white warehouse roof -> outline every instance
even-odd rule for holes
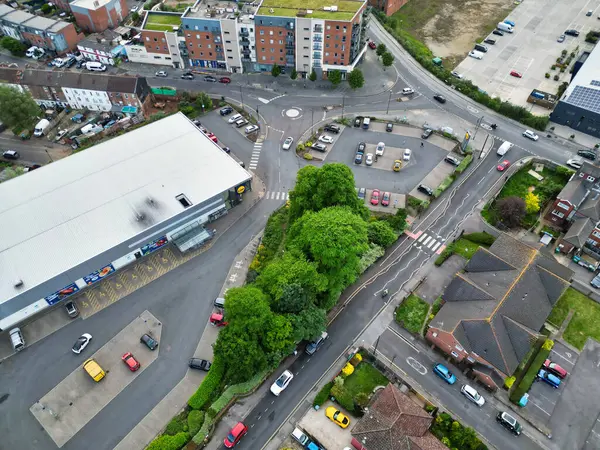
[[[136,212],[151,199],[159,206],[153,209],[150,227],[158,224],[182,212],[184,207],[174,198],[183,193],[192,204],[196,205],[248,180],[251,175],[202,133],[183,114],[178,113],[140,128],[21,176],[0,184],[0,227],[3,231],[0,247],[0,304],[82,263],[143,232],[146,227],[135,220]],[[13,285],[19,278],[25,285],[17,290]]]

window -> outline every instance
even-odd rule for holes
[[[178,194],[180,195],[176,196],[176,200],[178,200],[184,208],[188,208],[188,207],[192,206],[192,204],[187,197],[183,194]]]
[[[304,31],[309,31],[309,28],[304,28]]]
[[[563,203],[559,201],[557,205],[557,207],[568,211],[570,208],[569,204]]]
[[[269,35],[273,35],[273,30],[270,30],[269,33]]]
[[[279,34],[280,37],[282,35],[282,31],[279,31],[278,35]]]
[[[227,40],[226,39],[225,43],[231,44],[231,41]]]
[[[211,44],[208,44],[207,47],[208,48],[210,49],[211,48]]]
[[[224,34],[230,34],[230,32],[228,31],[224,31]]]
[[[233,57],[229,56],[228,55],[228,59],[233,59]]]
[[[227,52],[232,52],[232,49],[227,49]]]
[[[280,45],[283,44],[283,40],[280,40],[278,41]]]
[[[329,48],[330,46],[327,42],[325,46],[327,48]]]
[[[566,216],[561,212],[554,210],[553,209],[552,214],[562,219],[563,218]]]
[[[336,30],[339,30],[340,28],[340,26],[338,25],[336,25]]]
[[[339,46],[339,44],[335,44],[335,46],[333,47],[338,48]]]
[[[305,47],[307,46],[303,47],[304,50],[309,50],[309,47]]]
[[[326,51],[325,56],[329,56],[329,52],[327,52]]]
[[[265,40],[264,39],[260,39],[260,41],[263,45],[265,42]]]
[[[331,28],[330,24],[329,26],[328,24],[326,27],[327,30],[330,30]]]
[[[264,35],[264,30],[260,30],[260,35]]]
[[[200,35],[198,34],[196,34],[196,39],[200,39]]]
[[[283,61],[284,60],[283,57],[280,57],[280,61]]]
[[[326,39],[330,39],[330,35],[326,35]]]
[[[262,59],[263,61],[266,60],[266,56],[262,56]]]
[[[274,53],[274,49],[272,47],[270,50],[271,53]]]
[[[274,40],[272,39],[270,39],[270,44],[274,44]]]
[[[309,37],[305,37],[304,39],[305,41],[309,41],[311,39]]]
[[[594,230],[592,233],[593,236],[600,239],[600,231]]]
[[[271,56],[271,61],[274,61],[274,56]]]

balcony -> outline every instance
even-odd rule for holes
[[[322,45],[318,44],[313,44],[313,50],[317,51],[321,51],[323,50]]]
[[[322,33],[323,31],[323,27],[320,25],[315,25],[313,29],[313,32],[318,33]]]
[[[316,42],[322,42],[322,36],[320,35],[316,35],[313,37],[313,41]]]
[[[318,52],[314,52],[313,55],[313,59],[316,60],[320,60],[322,57],[322,53]]]
[[[321,63],[322,62],[314,60],[316,61],[313,62],[313,67],[316,68],[321,68]]]
[[[295,49],[295,44],[291,43],[286,43],[285,48],[286,49]]]
[[[240,43],[248,45],[250,44],[250,40],[248,38],[244,38],[244,37],[240,39]]]
[[[244,29],[241,29],[240,32],[240,36],[248,37],[249,35],[249,34],[248,30]]]

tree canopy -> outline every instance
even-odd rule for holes
[[[273,77],[276,77],[280,75],[281,73],[281,68],[277,65],[275,64],[272,69],[271,73]]]
[[[512,196],[501,199],[497,201],[497,209],[502,222],[509,227],[516,227],[520,225],[522,220],[526,213],[526,207],[525,202],[521,197]]]
[[[384,66],[384,67],[388,67],[392,65],[394,61],[394,56],[389,52],[385,52],[382,56],[382,62]]]
[[[12,55],[20,57],[24,57],[27,49],[27,46],[18,40],[8,36],[5,36],[0,39],[0,46],[10,51]]]
[[[383,221],[375,221],[368,223],[368,229],[367,227],[369,241],[384,248],[391,246],[397,239],[397,235],[392,228],[387,222]]]
[[[387,51],[387,48],[385,44],[381,43],[377,45],[376,51],[376,55],[380,57],[381,56]]]
[[[340,71],[338,70],[329,70],[327,74],[328,80],[335,86],[341,83],[342,79],[342,75]]]
[[[288,316],[293,326],[293,336],[295,343],[304,340],[312,340],[317,338],[326,328],[326,313],[324,309],[317,308],[316,306],[310,306],[310,307],[297,314],[291,314]]]
[[[348,76],[348,81],[349,85],[353,90],[361,88],[364,86],[364,76],[361,70],[357,68],[356,68],[350,72]]]
[[[0,86],[0,121],[10,128],[17,128],[22,129],[32,127],[37,118],[40,113],[40,108],[29,93],[20,91],[12,87],[6,86]]]

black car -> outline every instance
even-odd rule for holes
[[[73,66],[77,61],[75,57],[69,57],[66,62],[65,65],[66,68],[69,68]]]
[[[225,153],[229,154],[230,152],[230,148],[226,146],[224,147],[222,147],[222,149]]]
[[[493,39],[489,38],[484,40],[484,43],[492,45],[495,45],[496,41]]]
[[[504,34],[505,33],[500,30],[497,29],[493,30],[492,34],[500,36],[503,36]]]
[[[77,69],[81,69],[87,61],[86,59],[83,59],[79,61],[76,66]]]
[[[434,99],[443,104],[444,103],[446,102],[445,96],[444,98],[441,94],[435,94],[433,97]]]
[[[497,422],[517,436],[521,434],[522,428],[518,421],[513,417],[509,414],[505,412],[498,412],[496,418]]]
[[[393,123],[389,122],[386,125],[386,132],[391,132],[393,129]]]
[[[590,160],[593,161],[596,159],[596,153],[593,151],[583,149],[585,150],[579,150],[578,149],[577,154],[582,157]]]
[[[565,35],[567,35],[575,37],[579,36],[580,32],[574,29],[569,29],[564,32]]]
[[[209,370],[211,366],[211,362],[202,359],[196,358],[191,358],[188,364],[190,368],[197,369],[205,371]]]
[[[328,131],[337,134],[341,131],[341,128],[337,125],[333,124],[329,124],[324,127],[325,132],[326,131]]]
[[[360,153],[364,153],[364,152],[366,148],[366,144],[364,142],[360,142],[357,147],[357,152]]]
[[[148,334],[144,334],[140,339],[140,342],[144,344],[151,350],[155,350],[158,346],[158,342]]]
[[[358,152],[355,156],[354,164],[361,164],[363,159],[363,154],[362,152]]]
[[[358,198],[364,200],[366,195],[366,188],[363,187],[358,190]]]
[[[423,131],[422,135],[422,139],[427,139],[433,132],[433,130],[428,128],[427,128]]]
[[[362,117],[356,117],[354,121],[354,127],[360,127],[362,123]]]
[[[181,75],[181,79],[189,80],[193,80],[194,79],[194,75],[192,73],[188,72],[185,73]]]
[[[322,346],[328,338],[328,333],[324,331],[318,338],[310,343],[306,346],[305,351],[308,355],[313,355],[318,349],[322,347]]]
[[[209,75],[204,77],[204,81],[209,82],[215,82],[219,81],[213,76],[212,76]]]
[[[429,186],[422,184],[420,184],[417,189],[421,192],[427,194],[425,195],[431,196],[433,195],[433,191]]]
[[[221,116],[225,116],[233,112],[233,108],[231,106],[228,106],[221,108],[219,112]]]

